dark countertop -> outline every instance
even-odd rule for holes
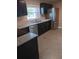
[[[37,35],[33,33],[29,33],[25,34],[17,38],[17,46],[19,46],[28,41],[36,37],[37,37]]]

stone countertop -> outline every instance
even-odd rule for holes
[[[19,46],[28,41],[34,38],[35,37],[37,37],[37,35],[33,33],[28,33],[26,34],[25,34],[17,38],[17,46]]]
[[[20,20],[17,21],[17,28],[20,29],[33,25],[37,24],[51,20],[49,19],[43,19],[41,20],[35,20],[37,21],[33,20],[35,21],[32,20],[32,21]]]

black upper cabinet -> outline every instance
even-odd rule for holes
[[[42,5],[40,5],[40,11],[41,15],[46,14],[47,14],[47,7]]]
[[[17,0],[17,17],[18,17],[22,16],[27,15],[27,10],[26,3],[21,3],[20,0]]]
[[[54,6],[53,5],[45,3],[41,3],[40,6],[40,13],[41,15],[46,14],[48,13],[48,9],[50,9]]]

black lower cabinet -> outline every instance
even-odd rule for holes
[[[25,27],[27,28],[17,29],[17,37],[19,37],[29,32],[29,27]]]
[[[38,24],[38,34],[39,36],[51,29],[51,20],[49,20],[49,21],[41,23]]]
[[[17,48],[17,59],[39,59],[38,47],[37,38],[36,36],[35,38],[34,38],[27,42]]]

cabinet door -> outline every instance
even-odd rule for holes
[[[17,32],[17,37],[18,37],[25,34],[29,32],[29,27],[25,27],[27,28],[18,29]]]
[[[51,21],[47,21],[49,22],[46,22],[46,31],[50,30],[51,28]]]
[[[38,23],[38,34],[39,36],[44,33],[45,28],[44,27],[44,23],[40,23],[39,25]]]
[[[21,0],[17,0],[17,17],[18,17],[22,16],[27,15],[27,10],[26,3],[21,3]]]
[[[54,6],[52,4],[42,3],[40,3],[40,14],[43,15],[47,14],[49,9],[50,9]]]
[[[38,24],[38,34],[39,36],[51,29],[51,21],[46,21],[48,22],[45,22]]]
[[[37,38],[33,38],[33,39],[29,41],[18,47],[17,52],[17,59],[39,59],[38,51]]]

